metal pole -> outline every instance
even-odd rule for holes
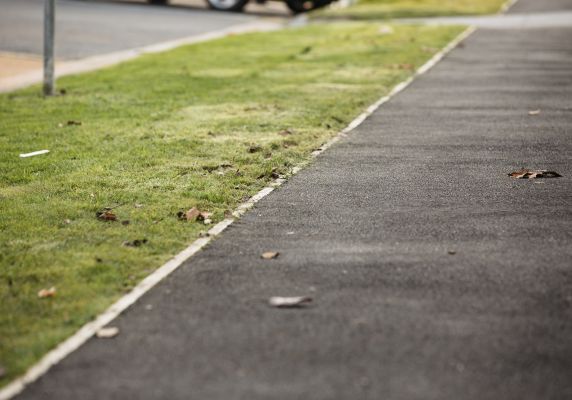
[[[44,75],[43,92],[45,96],[51,96],[55,94],[54,71],[54,59],[55,15],[55,0],[45,0],[44,29]]]

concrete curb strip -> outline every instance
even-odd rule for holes
[[[84,325],[74,334],[48,353],[22,376],[18,378],[0,390],[0,400],[8,400],[23,391],[25,387],[43,375],[51,368],[90,339],[99,329],[104,327],[175,270],[234,222],[235,218],[228,218],[218,223],[208,231],[208,236],[196,240],[185,249],[148,276],[131,291],[116,302],[94,320]],[[388,95],[381,98],[356,118],[343,130],[319,149],[312,153],[313,158],[318,156],[361,124],[369,116],[381,106],[406,88],[418,77],[431,69],[452,50],[475,31],[475,27],[470,27],[462,33],[448,45],[420,68],[416,72],[412,77],[394,87]],[[285,183],[286,179],[277,179],[268,186],[264,188],[246,202],[238,206],[233,213],[234,217],[238,218],[250,209],[259,201],[268,195],[277,187]],[[173,44],[156,46],[159,52],[178,46]],[[292,176],[300,171],[302,167],[295,167],[292,171]],[[226,35],[219,33],[208,35],[219,37]],[[203,41],[209,39],[202,39],[194,42]],[[178,44],[188,44],[188,42]]]

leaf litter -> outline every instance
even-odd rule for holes
[[[51,287],[47,289],[41,289],[38,293],[38,297],[41,298],[51,298],[56,296],[57,291],[55,287]]]
[[[261,254],[261,258],[268,260],[272,259],[276,259],[280,254],[279,252],[268,251]]]
[[[105,328],[101,328],[96,331],[96,337],[98,338],[102,338],[106,339],[116,337],[119,333],[119,328],[115,327],[103,327]]]
[[[270,306],[278,308],[301,308],[306,306],[310,304],[313,300],[311,297],[307,296],[288,297],[284,297],[274,296],[269,299],[268,302]]]
[[[557,178],[563,176],[554,171],[544,170],[532,170],[523,168],[523,169],[509,173],[508,176],[509,176],[515,179],[527,179],[548,178]]]
[[[200,211],[197,207],[193,207],[187,211],[181,210],[177,213],[177,218],[180,220],[205,222],[205,224],[209,224],[211,222],[210,218],[212,213],[204,211]]]
[[[103,209],[96,212],[96,216],[98,220],[105,221],[117,221],[117,217],[115,213],[113,212],[111,208],[107,207]]]

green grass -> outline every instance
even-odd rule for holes
[[[287,175],[293,166],[308,162],[311,151],[333,136],[365,108],[404,79],[461,31],[459,27],[440,28],[400,26],[391,35],[379,35],[379,24],[342,24],[314,26],[271,33],[236,36],[153,55],[97,72],[64,78],[57,83],[68,94],[42,99],[38,87],[0,96],[0,363],[8,371],[1,384],[18,375],[76,329],[94,317],[144,277],[194,240],[206,228],[202,223],[178,221],[176,213],[194,206],[213,213],[213,224],[271,180],[272,171]],[[96,220],[96,211],[110,206],[121,220],[130,220],[130,225]],[[54,286],[58,289],[55,298],[38,298],[38,290]],[[22,159],[17,154],[47,148],[50,154]],[[144,238],[149,241],[140,247],[123,247],[122,242]],[[284,136],[278,133],[287,128],[294,133]],[[81,121],[81,125],[67,125],[70,120]]]
[[[313,17],[322,18],[340,18],[360,20],[364,20],[396,18],[431,17],[438,16],[473,15],[491,14],[499,12],[507,0],[357,0],[356,4],[350,7],[344,9],[326,8],[317,10],[311,14]]]

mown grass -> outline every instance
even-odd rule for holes
[[[334,8],[326,8],[317,10],[311,14],[315,18],[332,18],[362,20],[384,19],[391,18],[407,18],[422,17],[472,15],[492,14],[500,11],[506,0],[357,0],[356,4],[344,9]]]
[[[0,363],[7,371],[2,384],[21,373],[46,352],[133,287],[140,280],[195,239],[207,227],[198,222],[178,221],[176,213],[194,206],[213,213],[213,224],[223,219],[225,213],[266,185],[273,172],[287,175],[293,166],[308,162],[310,152],[329,139],[373,101],[389,91],[462,30],[457,27],[396,26],[393,34],[379,34],[379,24],[339,24],[314,26],[271,33],[236,36],[153,55],[97,72],[64,78],[57,83],[67,93],[53,98],[41,98],[38,87],[0,96],[0,323]],[[120,219],[131,223],[98,221],[96,212],[110,206]],[[54,298],[38,298],[38,290],[55,286],[58,292]],[[48,148],[50,154],[22,159],[18,154]],[[122,246],[123,242],[147,238],[148,242],[139,247]],[[68,125],[68,120],[82,123]]]

